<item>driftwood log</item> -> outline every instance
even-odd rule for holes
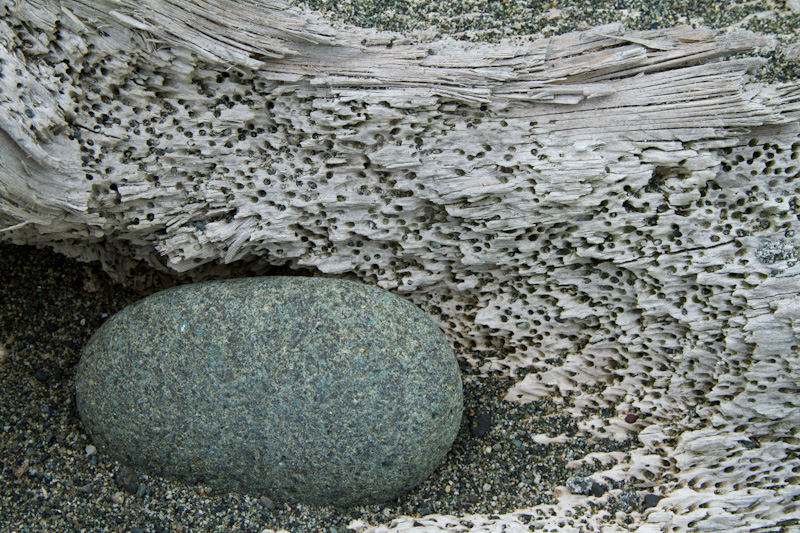
[[[750,78],[762,61],[752,53],[775,46],[770,39],[747,32],[720,33],[687,27],[639,32],[612,25],[550,39],[471,43],[338,26],[271,0],[2,0],[0,12],[0,241],[48,246],[82,260],[99,260],[107,272],[130,284],[137,263],[177,272],[278,265],[348,276],[398,292],[431,313],[467,362],[483,373],[527,374],[507,395],[510,402],[552,398],[577,417],[583,436],[637,434],[642,446],[630,452],[576,458],[574,465],[597,460],[610,465],[592,478],[654,484],[664,492],[658,505],[630,519],[583,513],[583,524],[605,523],[603,531],[779,531],[800,519],[800,264],[800,83],[765,86]],[[564,494],[559,503],[504,515],[468,517],[477,528],[521,527],[520,516],[530,513],[545,530],[554,530],[593,497]],[[635,424],[601,417],[603,407],[640,414]],[[432,530],[454,528],[459,519],[439,516],[421,520]],[[409,526],[402,517],[390,529]]]

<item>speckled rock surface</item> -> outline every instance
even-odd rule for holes
[[[429,475],[445,456],[459,429],[463,402],[459,368],[446,338],[424,313],[403,299],[372,286],[336,279],[288,277],[263,277],[185,285],[157,293],[122,310],[103,325],[84,348],[76,379],[78,409],[87,431],[102,451],[141,470],[192,482],[204,481],[217,489],[269,495],[272,499],[342,506],[387,500],[406,492]]]

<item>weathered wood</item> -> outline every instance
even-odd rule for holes
[[[800,244],[795,232],[800,221],[800,84],[763,86],[749,77],[762,60],[749,54],[775,46],[770,39],[747,32],[721,33],[686,27],[632,33],[613,25],[545,40],[518,40],[477,44],[332,26],[316,16],[264,0],[34,1],[0,2],[0,240],[46,245],[83,260],[97,260],[123,281],[138,261],[169,271],[194,272],[209,264],[288,265],[355,277],[403,294],[432,314],[468,362],[483,372],[531,372],[509,392],[509,400],[555,399],[579,419],[585,436],[638,434],[643,446],[614,459],[596,478],[654,483],[664,496],[657,508],[634,518],[641,531],[712,529],[720,524],[742,531],[796,518],[798,451],[800,356]],[[593,498],[566,494],[541,523],[557,528],[567,511]],[[642,415],[634,425],[582,411],[609,407]],[[515,523],[517,515],[469,517],[474,524]],[[444,516],[425,521],[431,527],[453,527]]]

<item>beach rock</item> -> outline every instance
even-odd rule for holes
[[[216,489],[265,495],[274,500],[343,506],[385,501],[402,495],[427,477],[445,457],[459,429],[463,402],[460,373],[448,340],[425,314],[406,300],[373,286],[337,279],[290,277],[265,277],[208,282],[180,286],[149,296],[114,315],[94,335],[83,351],[76,378],[77,404],[86,430],[100,450],[137,470],[193,483],[204,482]]]

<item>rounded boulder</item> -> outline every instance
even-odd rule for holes
[[[402,495],[429,476],[446,455],[459,429],[464,400],[458,366],[449,343],[433,321],[413,304],[391,293],[369,285],[336,279],[293,277],[265,277],[206,282],[180,286],[151,295],[114,315],[95,333],[83,351],[76,378],[77,405],[83,424],[95,445],[110,456],[138,470],[191,483],[205,482],[215,489],[264,495],[278,501],[344,506],[382,502]]]

